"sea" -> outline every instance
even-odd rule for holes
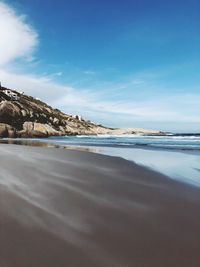
[[[33,139],[13,140],[14,143],[34,144],[45,144],[49,146],[54,146],[60,148],[72,149],[88,151],[92,153],[97,153],[116,157],[120,157],[159,172],[167,176],[168,178],[177,180],[191,185],[200,187],[200,135],[194,134],[183,134],[185,135],[177,134],[179,135],[157,136],[125,135],[106,135],[88,136],[84,135],[80,136],[70,136],[54,137],[38,139]]]

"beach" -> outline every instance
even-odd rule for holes
[[[200,266],[200,257],[199,253],[200,243],[200,188],[171,179],[164,175],[119,157],[114,157],[82,151],[18,145],[0,144],[0,267],[7,267],[55,267],[77,266],[122,267],[196,267]]]

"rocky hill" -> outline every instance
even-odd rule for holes
[[[66,114],[57,109],[55,109],[38,99],[32,97],[4,87],[0,87],[0,137],[46,137],[51,136],[74,135],[81,135],[85,134],[89,135],[102,134],[132,134],[136,133],[147,134],[163,134],[160,132],[141,129],[118,129],[108,128],[85,120],[77,115],[74,116]]]

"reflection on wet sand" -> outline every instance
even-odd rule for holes
[[[45,142],[41,140],[42,141],[38,140],[22,139],[0,139],[0,144],[9,144],[20,145],[38,147],[55,148],[71,150],[85,151],[88,152],[98,153],[98,149],[94,148],[80,146],[60,145],[54,143],[50,141],[49,142]]]

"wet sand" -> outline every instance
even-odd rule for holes
[[[200,267],[200,189],[174,181],[167,177],[120,158],[111,157],[80,151],[69,151],[62,149],[32,147],[0,144],[0,267],[66,267],[71,266],[102,267],[106,266],[111,267]]]

